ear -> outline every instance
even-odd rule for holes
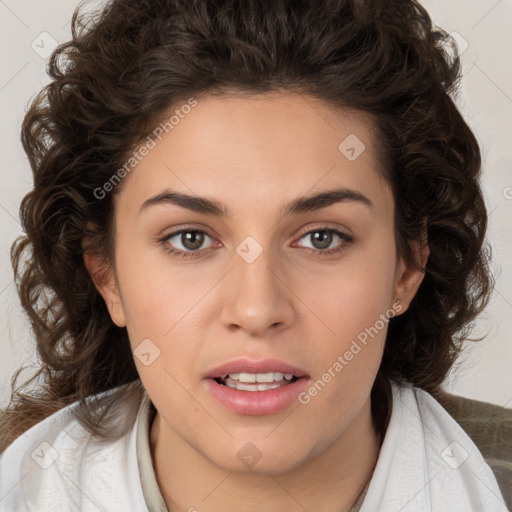
[[[105,257],[85,251],[83,256],[85,265],[93,281],[96,288],[102,296],[106,304],[113,322],[119,327],[126,327],[125,315],[115,273],[110,262],[106,261]]]
[[[406,264],[401,258],[398,262],[395,276],[394,297],[400,300],[401,307],[400,314],[405,312],[416,294],[419,287],[424,277],[424,270],[426,266],[430,252],[426,235],[423,240],[410,242],[410,245],[416,260],[422,269],[417,268],[412,264]]]

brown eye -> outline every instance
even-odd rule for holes
[[[207,238],[212,238],[209,234],[202,230],[188,229],[183,229],[172,233],[161,239],[160,242],[166,251],[176,256],[191,257],[199,256],[205,248],[203,245]]]
[[[329,247],[332,242],[333,237],[333,233],[326,230],[317,231],[310,233],[312,244],[318,249],[325,249]]]
[[[189,250],[198,250],[202,246],[205,237],[203,232],[195,231],[188,231],[183,233],[182,231],[180,241],[185,248]]]
[[[302,245],[300,246],[324,253],[336,252],[335,251],[340,250],[348,243],[352,242],[353,240],[350,236],[343,232],[335,229],[315,229],[304,234],[301,238],[302,239],[310,240],[310,247]],[[339,239],[337,246],[331,247],[332,243],[337,241]]]

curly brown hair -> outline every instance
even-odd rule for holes
[[[111,0],[100,12],[84,14],[78,6],[72,18],[72,40],[59,46],[49,59],[48,72],[52,80],[33,101],[22,125],[22,142],[34,174],[34,187],[22,201],[20,212],[25,234],[12,245],[12,259],[20,301],[30,320],[36,340],[41,367],[33,378],[18,386],[20,371],[14,376],[11,402],[1,415],[1,450],[37,421],[79,399],[81,419],[90,431],[104,436],[97,406],[87,397],[139,379],[125,328],[116,327],[83,262],[84,249],[112,258],[113,252],[113,193],[98,201],[96,191],[108,181],[169,109],[188,98],[214,94],[286,91],[312,95],[333,105],[367,113],[374,120],[386,176],[395,198],[395,233],[398,254],[409,263],[417,262],[408,241],[423,240],[426,230],[430,252],[422,283],[407,312],[390,320],[379,377],[409,382],[435,395],[456,359],[476,317],[488,302],[493,283],[489,268],[489,250],[485,240],[487,214],[480,186],[481,158],[478,142],[452,100],[460,75],[460,61],[455,43],[445,31],[434,26],[426,10],[415,0]]]

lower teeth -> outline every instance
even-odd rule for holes
[[[266,391],[279,388],[284,386],[297,380],[294,378],[290,381],[283,380],[281,381],[276,381],[269,383],[245,383],[241,382],[228,378],[224,379],[226,380],[219,379],[218,382],[232,389],[255,392],[256,391]]]

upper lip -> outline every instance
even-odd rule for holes
[[[224,375],[229,374],[246,372],[249,373],[261,373],[280,372],[294,375],[296,377],[302,377],[307,375],[306,372],[296,367],[278,359],[271,359],[255,360],[244,358],[239,358],[224,363],[210,370],[206,373],[205,378],[218,378]]]

